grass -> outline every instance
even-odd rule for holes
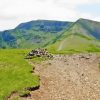
[[[30,96],[30,93],[27,89],[26,91],[24,90],[22,91],[20,91],[19,94],[20,97],[25,97]]]
[[[26,55],[28,51],[29,53],[29,50],[9,49],[5,49],[7,50],[0,49],[0,100],[4,100],[12,93],[10,92],[16,91],[20,91],[24,89],[24,88],[31,87],[35,87],[39,85],[39,76],[35,75],[31,75],[33,74],[29,72],[32,71],[32,66],[28,64],[28,62],[24,59],[25,55],[25,53]]]
[[[77,53],[80,52],[78,53],[83,52],[100,52],[100,42],[94,40],[90,40],[80,36],[79,34],[79,36],[75,35],[76,36],[73,35],[72,35],[68,36],[68,37],[58,41],[55,43],[47,47],[50,52],[54,53],[58,53],[59,55],[59,53],[63,54],[72,53]]]
[[[19,94],[21,90],[22,96],[23,94],[27,94],[27,91],[22,91],[23,90],[28,87],[35,87],[39,86],[39,76],[37,75],[33,75],[31,72],[33,68],[32,66],[28,64],[28,62],[24,58],[26,54],[30,51],[32,50],[26,49],[27,50],[19,49],[0,49],[0,100],[4,100],[14,91],[18,92]],[[84,52],[86,51],[80,51],[79,49],[73,49],[69,48],[64,50],[65,51],[59,51],[57,52],[53,47],[52,50],[49,51],[56,54],[68,54]],[[40,62],[45,60],[46,59],[39,57],[40,58],[35,57],[37,58],[30,59],[30,61],[35,62]],[[92,50],[93,50],[92,52],[96,52],[97,50],[100,54],[99,49],[93,49],[96,47],[92,46]],[[89,49],[90,51],[88,51],[86,52],[90,52],[92,51]],[[17,97],[14,99],[17,100]]]
[[[39,63],[46,60],[46,58],[44,57],[35,57],[29,60],[33,62]]]

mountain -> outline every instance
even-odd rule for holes
[[[72,22],[56,21],[48,20],[35,20],[37,21],[32,21],[25,23],[23,23],[17,26],[16,29],[18,29],[25,30],[23,29],[30,30],[31,29],[32,30],[33,29],[35,31],[40,31],[47,32],[56,33],[63,30],[65,28],[69,26]]]
[[[30,21],[31,22],[22,23],[15,28],[15,29],[3,31],[4,32],[0,32],[0,47],[3,48],[30,48],[45,47],[49,49],[51,51],[58,52],[77,51],[75,52],[84,51],[100,51],[100,22],[92,21],[93,20],[83,19],[81,18],[75,22],[61,21],[42,20]]]
[[[84,51],[100,51],[100,22],[93,21],[91,20],[84,19],[80,19],[78,20],[69,27],[66,31],[61,34],[59,38],[55,38],[54,42],[51,42],[47,48],[51,51],[55,52],[59,51],[57,52],[77,51],[75,52]]]
[[[45,20],[35,20],[37,21],[32,21],[24,23],[23,23],[19,25],[14,29],[10,30],[5,30],[7,31],[0,32],[0,47],[3,48],[1,47],[6,48],[32,48],[41,47],[48,43],[50,41],[57,36],[60,32],[64,30],[72,24],[72,22],[55,21]]]
[[[88,33],[86,34],[94,36],[96,39],[100,40],[100,22],[92,21],[93,20],[80,19],[80,21],[79,19],[77,23],[80,25],[80,28],[81,26],[84,31],[84,33]],[[82,30],[82,32],[83,32],[83,31]]]

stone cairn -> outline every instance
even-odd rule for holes
[[[53,58],[53,55],[48,52],[47,49],[43,49],[39,48],[37,49],[35,49],[28,53],[27,58],[39,57],[52,58]]]

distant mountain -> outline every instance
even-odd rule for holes
[[[25,23],[23,23],[17,26],[16,29],[27,30],[41,31],[46,32],[56,33],[61,31],[65,28],[70,26],[69,25],[73,22],[56,21],[48,20],[35,20],[37,21],[32,21]]]
[[[92,35],[93,36],[97,39],[100,40],[100,22],[93,21],[91,20],[83,19],[79,19],[77,22],[88,35]],[[83,33],[83,32],[82,31],[82,33]]]
[[[1,47],[6,48],[34,48],[44,46],[46,44],[58,35],[59,33],[60,32],[64,30],[72,24],[72,22],[55,21],[46,20],[35,20],[37,21],[32,21],[24,23],[21,24],[16,27],[15,29],[9,30],[4,31],[0,33],[0,47],[3,48]]]
[[[100,22],[92,21],[93,20],[83,19],[82,18],[74,22],[55,21],[45,20],[40,20],[32,21],[20,24],[15,29],[3,31],[4,32],[0,32],[0,47],[3,48],[30,48],[45,47],[52,51],[56,52],[59,51],[57,52],[78,51],[85,51],[83,50],[92,51],[100,51]]]
[[[100,22],[97,22],[85,19],[80,19],[78,20],[69,27],[66,31],[61,34],[59,38],[55,38],[54,42],[51,41],[51,42],[48,47],[51,51],[57,52],[58,50],[58,52],[63,51],[63,52],[68,51],[77,51],[75,52],[82,51],[100,51]]]

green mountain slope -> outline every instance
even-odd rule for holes
[[[58,21],[40,20],[32,21],[20,24],[15,29],[3,31],[4,32],[0,32],[0,47],[3,48],[30,48],[47,47],[50,51],[59,52],[76,51],[99,51],[100,49],[100,22],[93,21],[91,20],[84,19],[80,19],[75,22],[66,22]]]
[[[100,40],[100,22],[98,22],[90,20],[85,19],[81,19],[79,20],[78,21],[78,22],[84,30],[87,30],[85,32],[89,35],[91,35],[95,37],[96,39]]]
[[[64,30],[72,24],[72,22],[67,22],[57,21],[41,20],[37,20],[35,21],[34,21],[23,23],[17,26],[15,29],[3,31],[4,32],[0,32],[0,47],[3,48],[1,47],[6,48],[32,48],[43,47],[45,45],[50,41],[57,36],[58,36],[59,33]]]
[[[100,51],[100,39],[99,41],[100,32],[96,30],[98,28],[99,31],[100,23],[84,19],[80,19],[74,23],[63,33],[62,34],[59,38],[55,38],[55,42],[54,43],[50,42],[52,43],[48,46],[46,47],[51,51],[58,52],[77,51],[75,52],[84,51]]]

